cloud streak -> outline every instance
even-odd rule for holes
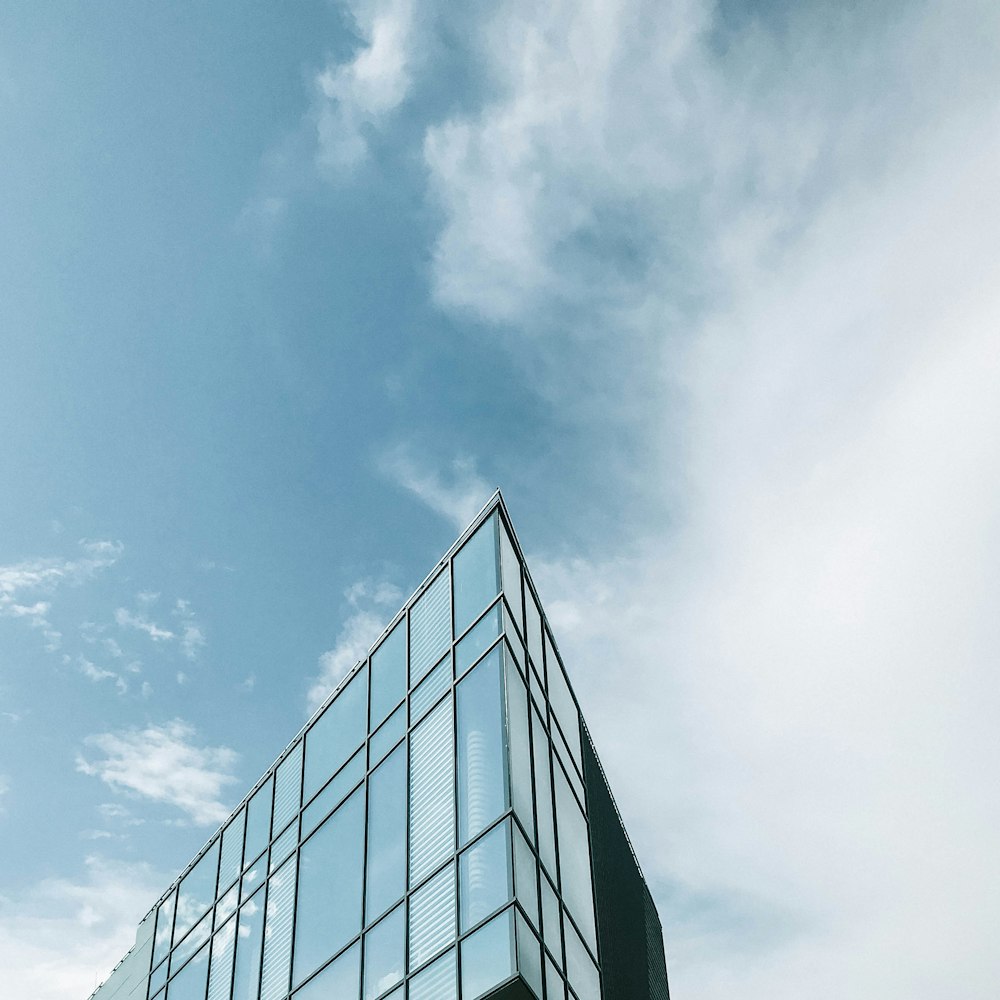
[[[90,753],[77,755],[76,766],[81,773],[99,778],[109,787],[178,809],[196,825],[207,826],[218,824],[228,816],[229,809],[222,799],[224,790],[237,780],[233,772],[238,755],[229,748],[196,745],[194,727],[178,718],[163,725],[150,725],[143,729],[130,729],[115,733],[103,733],[88,737],[85,742]]]

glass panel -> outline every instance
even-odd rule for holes
[[[430,585],[410,611],[410,685],[415,686],[432,666],[436,664],[451,643],[451,627],[449,574],[445,569]]]
[[[410,714],[411,724],[415,724],[422,716],[437,700],[440,695],[448,689],[452,679],[451,658],[449,653],[421,683],[410,696]]]
[[[499,592],[499,558],[497,532],[497,516],[495,511],[489,518],[464,545],[453,559],[454,581],[455,629],[458,636],[474,620]]]
[[[465,852],[460,859],[461,909],[461,930],[464,932],[511,900],[511,870],[509,836],[510,823],[506,821],[484,836]]]
[[[503,679],[501,656],[501,647],[497,647],[457,685],[457,700],[459,752],[459,843],[465,843],[486,827],[505,811],[507,805],[506,786]]]
[[[456,951],[452,949],[409,981],[408,996],[409,1000],[457,1000],[457,984]]]
[[[360,942],[346,951],[308,983],[294,994],[294,1000],[355,1000],[359,997],[361,953]]]
[[[246,899],[258,889],[263,884],[267,874],[266,865],[266,857],[262,856],[245,874],[242,881],[242,898]]]
[[[543,660],[540,611],[531,590],[526,588],[525,593],[526,623],[527,629],[525,638],[530,656],[536,668],[540,673],[543,669]]]
[[[510,648],[519,670],[526,677],[527,675],[525,664],[525,651],[522,643],[513,627],[508,610],[504,607],[504,631]]]
[[[309,799],[340,767],[364,740],[367,734],[367,668],[362,668],[339,694],[307,732],[305,739],[305,800]]]
[[[361,748],[314,800],[307,806],[302,815],[302,838],[307,837],[357,784],[363,779],[366,769],[364,748]]]
[[[539,941],[519,911],[516,916],[517,950],[517,963],[518,971],[532,989],[537,997],[541,997],[543,993],[542,976],[541,951]]]
[[[364,1000],[374,1000],[402,981],[404,976],[404,936],[405,932],[404,909],[402,904],[366,934],[364,960]]]
[[[254,862],[267,846],[269,838],[273,789],[273,776],[255,792],[248,805],[244,861],[244,866]]]
[[[273,873],[294,850],[298,842],[298,823],[293,823],[271,846],[269,871]]]
[[[483,617],[457,645],[455,652],[456,675],[460,676],[491,644],[502,633],[502,620],[501,607],[498,603]]]
[[[526,688],[508,653],[505,657],[507,708],[510,795],[514,811],[533,840],[534,836],[534,814],[532,804],[532,765],[529,735],[528,704]]]
[[[406,707],[405,703],[400,706],[371,738],[369,748],[370,766],[374,766],[392,747],[396,745],[405,733],[406,725]]]
[[[239,900],[240,885],[233,885],[223,896],[216,905],[215,926],[220,927],[236,911]]]
[[[233,1000],[257,1000],[259,983],[264,917],[263,903],[264,897],[263,892],[259,892],[240,908],[236,953]]]
[[[597,948],[590,860],[590,849],[587,825],[560,767],[555,767],[559,854],[561,865],[561,885],[563,901],[584,933],[586,941],[596,953]]]
[[[207,987],[209,949],[206,945],[170,982],[166,994],[167,1000],[204,1000]]]
[[[287,995],[289,988],[293,920],[296,877],[295,859],[294,858],[270,878],[266,906],[266,921],[260,999],[265,1000],[276,1000]]]
[[[579,936],[568,921],[565,924],[567,976],[569,983],[581,1000],[601,1000],[600,986],[598,970],[586,950]]]
[[[277,768],[275,778],[275,790],[272,831],[272,837],[280,833],[296,814],[301,807],[301,783],[303,750],[301,740]]]
[[[523,634],[522,613],[522,598],[521,567],[505,525],[501,521],[500,540],[503,589],[508,603],[511,608],[520,632]]]
[[[455,795],[454,791],[455,759],[452,701],[447,697],[412,733],[410,751],[410,827],[409,832],[410,854],[410,884],[415,885],[455,850]]]
[[[193,868],[184,878],[180,886],[175,925],[175,942],[180,940],[183,936],[202,916],[214,904],[219,855],[219,842],[218,837]]]
[[[149,981],[149,987],[148,991],[150,996],[156,993],[166,982],[168,966],[168,962],[163,962],[150,974]],[[229,983],[227,979],[226,988],[227,986],[226,1000],[228,1000],[228,991]]]
[[[531,715],[538,830],[538,843],[540,858],[554,880],[556,876],[556,858],[554,833],[553,806],[549,765],[548,738],[537,712],[533,710]]]
[[[515,883],[515,895],[524,909],[531,923],[537,928],[539,924],[537,876],[537,866],[535,856],[518,827],[514,824],[513,833]]]
[[[513,908],[499,915],[462,942],[462,1000],[472,1000],[488,992],[514,974],[515,968],[513,916]]]
[[[577,767],[582,769],[582,763],[579,712],[570,690],[569,684],[547,629],[545,633],[546,663],[550,704],[568,743],[574,761]]]
[[[153,962],[154,966],[167,957],[171,947],[173,922],[176,898],[176,891],[173,891],[160,905],[157,916]]]
[[[303,844],[300,853],[300,875],[294,953],[294,980],[297,984],[350,940],[361,928],[364,827],[364,791],[361,787]]]
[[[374,730],[396,705],[405,698],[406,690],[406,621],[404,617],[371,657],[371,702],[370,729]]]
[[[551,731],[556,759],[561,764],[580,803],[582,809],[585,801],[585,789],[581,778],[572,762],[572,758],[564,738],[557,724],[553,724]]]
[[[236,881],[242,869],[243,844],[246,822],[246,809],[241,809],[238,815],[228,824],[223,833],[222,840],[219,881],[219,891],[223,892]]]
[[[233,919],[224,925],[213,937],[207,1000],[229,1000],[235,952],[237,919]]]
[[[456,920],[456,880],[454,863],[450,863],[447,867],[434,877],[410,897],[409,925],[409,963],[411,970],[418,967],[454,941]]]
[[[378,916],[404,894],[406,886],[406,746],[397,748],[372,774],[369,780],[366,914],[369,921]]]
[[[187,960],[200,946],[206,942],[211,935],[212,925],[212,913],[207,913],[181,943],[175,947],[170,960],[172,973],[181,967]]]
[[[541,892],[543,924],[543,939],[546,945],[557,959],[561,968],[563,962],[563,952],[560,919],[560,906],[554,888],[544,874],[541,879]]]
[[[546,955],[545,963],[546,967],[546,1000],[562,1000],[565,996],[565,987],[560,973],[548,955]]]

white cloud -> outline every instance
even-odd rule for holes
[[[133,943],[137,925],[168,880],[144,866],[93,858],[88,858],[85,873],[81,879],[48,878],[0,898],[0,966],[4,971],[5,995],[40,1000],[64,1000],[68,997],[85,998],[107,976]]]
[[[631,831],[661,904],[674,990],[706,998],[874,995],[891,1000],[953,992],[960,968],[962,996],[991,997],[1000,967],[991,932],[1000,914],[989,876],[997,872],[994,831],[1000,819],[1000,706],[993,668],[999,651],[1000,453],[1000,340],[1000,210],[988,194],[1000,168],[996,7],[974,2],[830,19],[822,8],[789,13],[778,33],[757,19],[731,37],[708,4],[623,2],[494,7],[482,48],[497,93],[480,110],[434,127],[424,143],[432,190],[444,216],[434,259],[434,293],[443,307],[495,323],[539,364],[539,391],[571,403],[560,417],[621,419],[659,516],[653,524],[621,497],[621,553],[536,562],[536,575]]]
[[[356,664],[365,657],[369,649],[388,623],[389,618],[402,602],[402,592],[395,586],[384,581],[361,580],[349,587],[345,594],[350,610],[339,632],[334,646],[319,657],[319,674],[312,683],[307,696],[307,705],[310,713],[316,710]]]
[[[122,695],[126,693],[128,688],[126,680],[117,672],[98,667],[91,661],[81,655],[76,659],[80,672],[91,681],[98,683],[104,680],[113,680],[118,693]]]
[[[431,462],[418,460],[409,446],[398,445],[382,454],[379,460],[379,467],[382,474],[414,495],[431,509],[449,521],[459,530],[464,529],[494,492],[477,472],[475,460],[467,456],[456,458],[442,469]]]
[[[195,730],[190,724],[176,719],[162,726],[150,725],[141,730],[131,729],[116,733],[105,733],[87,737],[86,746],[103,755],[93,760],[79,754],[76,764],[78,770],[85,774],[98,777],[111,787],[177,808],[183,812],[197,825],[214,825],[224,820],[230,811],[221,798],[224,789],[236,780],[232,772],[238,755],[227,747],[202,747],[194,744]]]
[[[134,613],[120,607],[115,612],[115,621],[121,628],[129,628],[143,632],[155,642],[162,642],[172,640],[176,637],[174,632],[157,625],[144,615]]]
[[[366,129],[380,127],[407,96],[412,82],[413,65],[419,52],[413,0],[362,0],[349,4],[356,30],[364,44],[351,60],[343,63],[331,62],[315,77],[315,101],[314,108],[318,145],[317,160],[321,168],[334,171],[350,170],[360,164],[368,154]]]
[[[24,620],[32,627],[41,630],[47,651],[54,652],[61,647],[62,636],[48,618],[53,605],[50,600],[35,600],[30,604],[25,601],[38,595],[52,596],[63,585],[78,585],[116,562],[124,550],[120,542],[94,541],[83,539],[78,542],[84,557],[73,559],[50,557],[36,558],[5,566],[0,566],[0,617]]]
[[[200,651],[205,646],[206,641],[202,627],[197,623],[195,614],[189,601],[184,599],[177,599],[172,613],[178,620],[180,624],[180,633],[179,642],[182,653],[190,660],[196,659]]]

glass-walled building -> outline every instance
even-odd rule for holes
[[[389,625],[366,659],[357,665],[140,924],[134,946],[92,1000],[513,1000],[669,1000],[660,924],[607,785],[503,504],[498,493]]]

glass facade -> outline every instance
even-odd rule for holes
[[[534,996],[539,1000],[599,1000],[614,994],[603,986],[591,835],[582,723],[578,707],[498,494],[392,622],[367,658],[349,675],[144,920],[135,946],[93,1000],[474,1000],[489,996]]]

